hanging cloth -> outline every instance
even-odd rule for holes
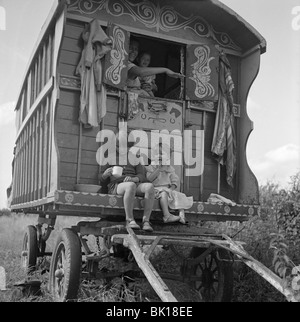
[[[81,58],[75,73],[81,77],[81,87],[80,112],[79,121],[83,123],[87,127],[95,127],[99,125],[102,119],[106,114],[106,89],[102,82],[102,75],[103,69],[102,65],[104,56],[112,49],[112,41],[104,32],[100,25],[100,21],[95,19],[88,25],[83,32],[82,37],[84,41],[84,47]]]
[[[211,151],[217,159],[219,163],[226,166],[226,174],[227,182],[232,188],[234,185],[233,180],[236,170],[236,140],[233,109],[233,94],[234,84],[231,75],[231,69],[230,64],[224,52],[220,54],[219,77],[219,87],[220,89],[218,105],[212,147]]]

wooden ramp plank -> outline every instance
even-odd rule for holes
[[[281,293],[291,302],[298,302],[294,297],[294,295],[287,289],[283,287],[283,280],[273,272],[262,264],[247,253],[241,245],[239,245],[226,235],[223,235],[223,237],[229,244],[229,246],[233,253],[235,253],[239,258],[242,261],[249,267],[260,275]]]
[[[132,252],[138,265],[145,275],[150,284],[163,302],[177,302],[177,299],[173,295],[167,286],[161,278],[151,263],[146,257],[139,244],[139,240],[131,228],[127,228],[128,234],[124,239],[124,246],[128,247]]]

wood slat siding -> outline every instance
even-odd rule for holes
[[[54,49],[53,47],[54,31],[45,37],[41,43],[37,52],[32,61],[29,69],[20,95],[21,99],[19,104],[16,108],[17,112],[20,116],[20,121],[17,125],[17,131],[23,130],[18,135],[16,143],[16,150],[14,162],[13,191],[12,206],[16,205],[20,203],[25,203],[46,197],[49,190],[49,179],[50,165],[49,161],[50,151],[50,127],[51,92],[45,92],[45,96],[40,95],[53,76],[52,70]],[[23,124],[26,119],[26,116],[28,120],[26,124]],[[39,97],[39,101],[35,100]],[[27,117],[29,113],[30,118]],[[31,109],[35,106],[34,110]]]
[[[66,190],[75,190],[76,176],[78,164],[78,153],[80,126],[78,121],[79,115],[80,95],[77,91],[65,90],[61,90],[60,97],[60,102],[58,106],[56,124],[56,135],[60,158],[59,172],[60,170],[60,188]],[[96,160],[96,154],[100,144],[96,142],[96,138],[99,131],[100,127],[94,128],[83,128],[82,133],[82,145],[80,169],[80,182],[83,183],[98,184],[98,178],[99,166]],[[118,101],[116,98],[108,96],[107,105],[107,113],[103,121],[105,129],[111,129],[112,131],[116,131],[118,124],[118,116],[117,112],[118,106]]]
[[[55,121],[56,127],[56,135],[60,158],[59,163],[59,184],[61,189],[70,190],[74,190],[77,179],[78,155],[78,151],[80,136],[79,112],[80,108],[80,91],[74,90],[68,90],[60,89],[60,98]],[[75,76],[76,68],[80,60],[83,48],[83,41],[81,37],[85,23],[67,19],[64,36],[62,43],[58,66],[58,72],[63,75],[70,76]],[[96,154],[100,144],[96,142],[97,134],[101,128],[99,127],[89,129],[83,127],[82,132],[80,172],[80,183],[98,184],[98,178],[99,166],[96,160]],[[104,119],[104,128],[116,131],[118,124],[118,118],[117,114],[118,106],[118,99],[108,96],[107,105],[107,114]]]

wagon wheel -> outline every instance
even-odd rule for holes
[[[59,236],[51,259],[49,279],[49,285],[50,291],[56,301],[64,301],[77,299],[77,296],[79,287],[82,261],[81,246],[80,241],[76,233],[69,229],[63,229]]]
[[[206,256],[203,261],[193,266],[191,272],[196,278],[196,280],[191,281],[191,286],[198,292],[199,292],[202,298],[206,302],[230,302],[231,300],[233,288],[233,269],[231,261],[226,261],[230,259],[228,252],[223,249],[219,249],[213,251]],[[206,249],[194,247],[190,254],[190,258],[196,258],[202,254]]]
[[[26,270],[26,273],[29,274],[35,271],[36,269],[37,260],[38,254],[38,249],[37,232],[36,227],[32,226],[27,226],[23,241],[22,251],[21,258],[21,263],[22,267]]]

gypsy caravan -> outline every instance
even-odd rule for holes
[[[117,250],[128,247],[137,265],[137,272],[146,277],[162,301],[176,301],[163,279],[186,281],[199,293],[199,298],[209,301],[229,301],[232,293],[232,253],[244,260],[249,259],[239,243],[205,228],[205,222],[245,221],[259,213],[258,183],[247,162],[246,147],[253,125],[247,114],[247,95],[259,71],[260,57],[266,50],[266,41],[256,30],[234,12],[219,1],[97,0],[61,0],[56,2],[44,26],[29,63],[16,107],[18,135],[16,139],[11,204],[12,211],[38,215],[37,225],[27,227],[22,252],[22,263],[29,273],[36,269],[41,258],[52,254],[49,285],[55,299],[62,301],[76,299],[81,277],[94,278],[112,278],[112,272],[99,271],[99,263],[109,256],[121,256]],[[145,165],[151,158],[151,148],[161,140],[171,145],[173,165],[181,183],[176,189],[193,198],[192,207],[185,212],[186,224],[163,224],[160,205],[155,201],[151,218],[154,232],[135,231],[125,226],[123,196],[109,194],[99,180],[103,171],[103,161],[109,154],[109,145],[104,133],[117,133],[123,127]],[[151,52],[151,66],[162,66],[186,76],[178,79],[162,74],[156,75],[157,90],[154,96],[132,93],[127,86],[129,42],[134,38],[139,42],[140,51]],[[148,259],[157,245],[184,245],[192,250],[183,261],[178,275],[158,273]],[[46,243],[54,227],[57,216],[72,216],[94,218],[99,220],[82,221],[70,228],[63,229],[53,252],[46,252]],[[99,236],[103,242],[97,253],[92,253],[84,238],[89,235]],[[135,197],[134,214],[137,221],[142,218],[143,198]],[[205,273],[198,269],[208,257],[213,264],[205,268]],[[273,273],[256,269],[257,264],[253,259],[252,265],[261,275]],[[151,245],[146,252],[142,245]],[[272,275],[278,289],[278,279]],[[122,274],[114,271],[115,276]]]

